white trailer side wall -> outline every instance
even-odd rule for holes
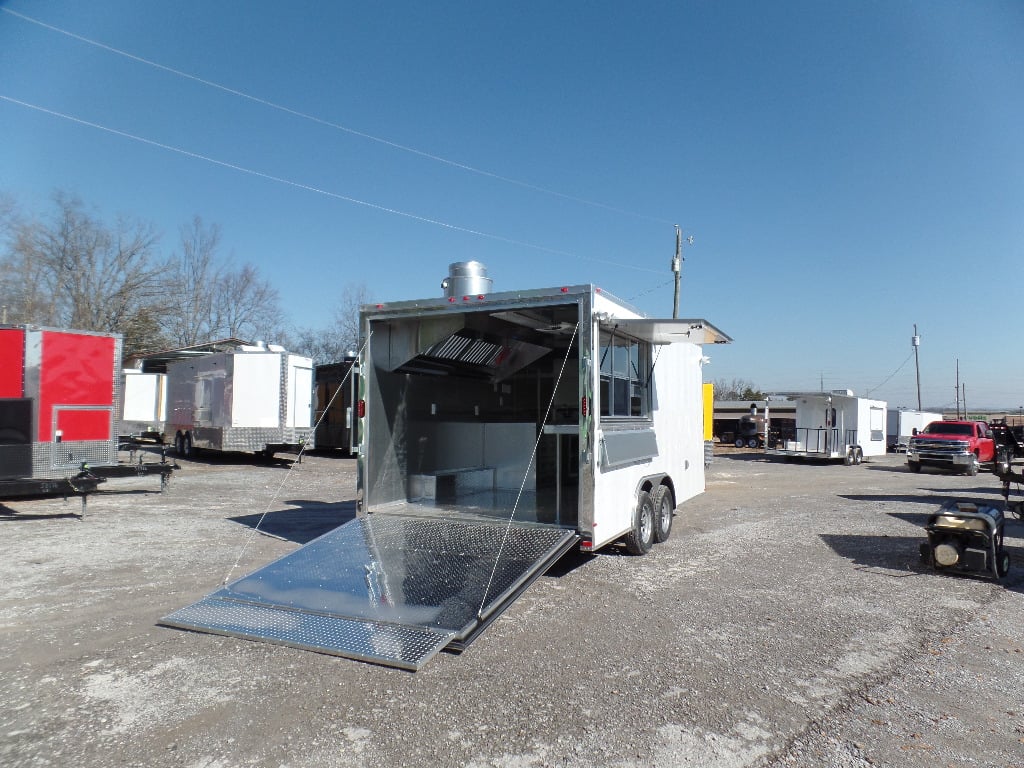
[[[287,355],[288,375],[288,393],[285,420],[285,426],[293,428],[309,428],[313,426],[313,395],[314,391],[312,362],[311,358],[294,355]]]
[[[856,426],[857,430],[858,444],[861,448],[865,457],[885,455],[887,449],[885,434],[886,402],[877,400],[862,398],[855,398],[858,405],[858,412]]]
[[[165,420],[166,414],[165,383],[166,375],[159,373],[145,373],[136,369],[124,369],[123,402],[121,420],[134,422],[161,423]]]
[[[907,443],[912,435],[915,428],[920,431],[932,421],[942,420],[942,413],[905,409],[888,409],[886,439],[889,444]]]
[[[259,428],[276,428],[281,426],[281,394],[282,354],[274,352],[262,353],[247,352],[230,355],[234,368],[229,387],[231,393],[225,397],[230,403],[230,423],[216,425],[221,426]]]
[[[631,527],[638,489],[646,476],[668,473],[675,486],[676,502],[680,503],[702,492],[705,486],[704,465],[701,346],[685,343],[653,346],[656,362],[654,370],[652,398],[652,423],[657,442],[658,456],[623,466],[607,466],[600,440],[614,428],[612,424],[601,424],[597,431],[595,443],[594,536],[595,548],[616,539]],[[595,371],[594,392],[599,393],[599,371]],[[600,404],[595,401],[594,411],[600,413]]]

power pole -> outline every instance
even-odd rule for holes
[[[920,338],[917,331],[917,325],[914,323],[914,334],[912,338],[912,344],[914,352],[917,384],[917,395],[918,411],[922,410],[920,380],[920,374],[918,356],[918,351],[920,344]]]
[[[682,246],[681,231],[678,225],[675,225],[676,235],[676,248],[675,255],[671,264],[671,268],[674,274],[674,284],[673,319],[678,318],[679,297],[680,289],[682,250]]]
[[[959,362],[956,358],[956,388],[955,386],[956,397],[957,419],[960,420],[960,391],[959,368]]]
[[[678,318],[681,271],[681,264],[683,260],[682,253],[682,234],[679,226],[675,224],[676,234],[676,248],[675,255],[671,264],[671,268],[674,274],[674,287],[673,318]],[[693,245],[693,237],[688,235],[687,244]]]

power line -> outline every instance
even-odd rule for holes
[[[892,379],[896,374],[900,372],[913,356],[914,352],[912,351],[896,370],[877,386],[867,390],[866,394],[870,395],[873,392],[879,389]]]
[[[673,224],[670,221],[650,215],[628,210],[585,198],[564,193],[456,161],[348,127],[271,101],[171,67],[116,48],[6,8],[0,8],[3,12],[51,31],[168,73],[293,116],[352,135],[472,173],[499,181],[585,205],[661,224]]]
[[[585,256],[571,252],[472,229],[363,200],[248,168],[177,147],[149,139],[0,94],[0,99],[17,105],[124,138],[242,173],[343,201],[455,231],[552,254],[570,257],[638,271],[661,274],[659,270]]]

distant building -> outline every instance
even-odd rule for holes
[[[770,446],[788,439],[794,439],[796,426],[796,403],[788,400],[715,400],[713,407],[713,440],[717,443],[750,445],[751,440],[755,440],[758,447],[763,447],[766,443]],[[766,414],[768,419],[768,435],[765,434],[765,422]]]

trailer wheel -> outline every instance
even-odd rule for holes
[[[185,433],[182,442],[183,445],[182,450],[182,455],[186,458],[190,459],[195,457],[196,451],[192,443],[191,433]]]
[[[921,463],[917,461],[908,461],[907,464],[908,468],[911,472],[918,473],[921,471]]]
[[[844,458],[845,465],[850,466],[855,463],[855,452],[853,448],[850,448]]]
[[[675,505],[674,499],[671,489],[665,485],[660,485],[652,495],[652,502],[655,512],[654,541],[658,543],[666,541],[670,537]]]
[[[863,460],[863,452],[861,447],[855,448],[854,459],[854,464],[858,465],[862,464]]]
[[[977,454],[972,454],[968,464],[966,468],[965,473],[970,476],[976,476],[979,471],[979,462]]]
[[[998,578],[1003,578],[1008,575],[1010,568],[1010,554],[1004,549],[1000,549],[996,557],[996,570]]]
[[[174,447],[175,453],[179,456],[184,456],[184,445],[183,436],[181,432],[177,432],[174,439]]]
[[[625,537],[624,541],[627,551],[633,555],[642,555],[649,552],[654,542],[655,528],[655,509],[650,493],[641,490],[638,495],[637,502],[634,512],[632,529]]]

